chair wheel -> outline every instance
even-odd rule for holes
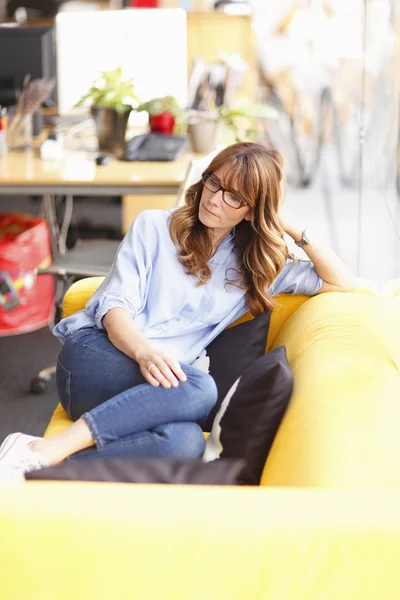
[[[40,377],[35,377],[31,380],[30,385],[30,389],[31,393],[36,394],[40,394],[44,393],[47,389],[48,385],[48,380],[45,379]]]

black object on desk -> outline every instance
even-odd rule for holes
[[[122,160],[131,161],[172,161],[176,159],[181,155],[188,145],[188,141],[186,137],[173,135],[150,133],[133,137],[127,144]]]
[[[97,156],[95,160],[97,165],[100,166],[102,166],[107,164],[110,162],[111,158],[110,156],[103,154],[101,154]]]

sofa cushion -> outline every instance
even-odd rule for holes
[[[200,460],[127,458],[111,459],[99,458],[83,459],[64,461],[58,465],[26,473],[26,480],[48,480],[97,481],[135,483],[215,485],[232,485],[238,482],[239,475],[244,467],[244,462],[240,460],[224,460],[205,463]]]
[[[212,426],[211,432],[207,440],[203,460],[208,461],[220,458],[242,458],[246,461],[240,477],[241,482],[250,485],[257,485],[260,480],[265,461],[290,399],[293,388],[293,378],[284,347],[280,347],[256,360],[234,383],[223,400]]]
[[[256,359],[264,355],[270,320],[270,311],[266,311],[256,317],[224,330],[209,344],[200,356],[192,365],[211,374],[216,383],[218,390],[218,400],[205,421],[201,424],[204,431],[210,431],[216,414],[221,406],[222,401],[235,381]]]

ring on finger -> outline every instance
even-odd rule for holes
[[[157,366],[153,363],[151,363],[148,368],[148,372],[151,374],[152,367],[153,368]]]

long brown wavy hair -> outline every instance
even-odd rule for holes
[[[235,193],[240,192],[240,196],[253,210],[251,221],[242,220],[235,228],[235,245],[240,251],[239,259],[238,278],[226,282],[246,290],[246,299],[248,307],[253,315],[257,315],[274,305],[268,290],[282,269],[289,254],[278,218],[282,190],[281,186],[283,177],[283,158],[280,152],[254,143],[237,143],[228,147],[218,154],[204,171],[203,175],[211,174],[222,168],[224,175],[223,184],[226,189]],[[212,275],[208,263],[212,255],[212,244],[205,225],[198,218],[199,207],[203,186],[202,180],[188,188],[185,197],[185,205],[173,212],[169,218],[169,229],[171,237],[177,249],[178,258],[188,274],[197,276],[200,285],[207,283]]]

